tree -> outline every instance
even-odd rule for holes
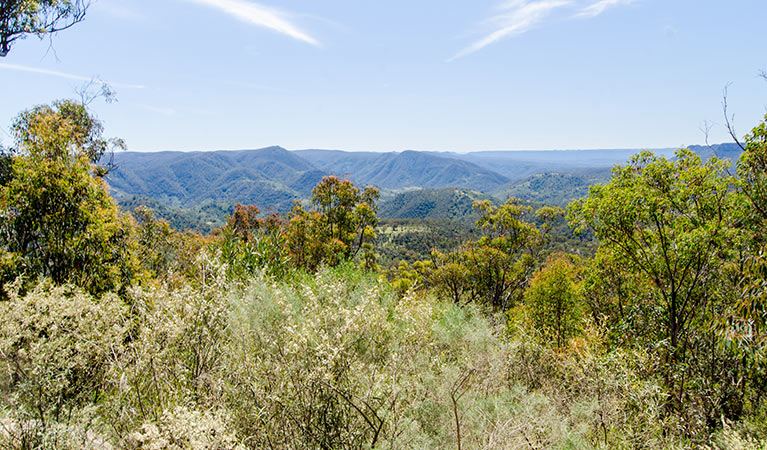
[[[523,205],[519,199],[512,198],[502,205],[495,208],[488,200],[475,202],[474,206],[480,213],[477,225],[484,235],[477,241],[468,245],[465,251],[465,259],[469,272],[472,296],[476,300],[482,301],[490,306],[496,311],[506,311],[522,293],[535,266],[534,251],[541,246],[543,241],[541,232],[534,225],[523,220],[523,216],[531,212],[533,208]]]
[[[744,242],[738,269],[735,273],[739,295],[736,307],[722,330],[726,339],[744,358],[753,376],[763,389],[767,388],[767,237],[764,232],[767,221],[767,115],[745,138],[744,152],[741,156],[737,169],[739,193],[738,218],[744,231]]]
[[[433,284],[440,290],[447,294],[454,304],[459,305],[465,293],[469,289],[470,271],[467,265],[463,259],[465,254],[461,252],[453,252],[446,254],[434,250],[431,255],[432,261],[435,269],[431,275]]]
[[[59,101],[50,106],[39,106],[20,114],[13,125],[15,145],[12,151],[10,172],[0,191],[0,246],[3,256],[6,280],[21,275],[31,279],[48,278],[58,284],[72,282],[95,294],[128,287],[138,267],[128,238],[132,227],[131,217],[121,215],[95,164],[108,146],[108,141],[101,137],[101,124],[87,112],[84,106],[70,101]]]
[[[321,215],[321,236],[315,236],[315,239],[320,239],[334,248],[326,257],[331,257],[331,254],[340,253],[340,259],[353,259],[360,250],[365,248],[364,244],[375,239],[375,227],[377,223],[376,210],[376,202],[380,196],[377,188],[367,187],[361,192],[348,180],[341,180],[334,176],[327,176],[312,190],[312,202]],[[368,262],[371,255],[366,255]],[[371,251],[370,246],[366,250]]]
[[[12,44],[17,40],[22,39],[30,33],[41,37],[63,31],[84,20],[85,16],[90,4],[90,0],[0,0],[0,57],[5,57],[10,52]]]
[[[679,410],[692,411],[692,406],[682,404],[694,377],[706,386],[719,385],[719,389],[698,399],[707,404],[716,395],[729,395],[727,386],[717,378],[725,366],[724,357],[717,349],[712,320],[724,312],[732,294],[723,276],[724,269],[737,246],[738,231],[732,224],[732,189],[734,180],[726,173],[727,163],[715,158],[702,162],[699,156],[688,150],[677,150],[675,159],[671,160],[645,152],[635,156],[626,167],[615,167],[610,184],[593,186],[587,198],[574,202],[569,209],[569,222],[580,231],[589,226],[600,240],[600,251],[625,265],[628,277],[638,276],[647,280],[651,288],[649,294],[660,315],[661,330],[647,329],[646,333],[655,333],[657,348],[662,349],[662,370],[669,395],[669,405]]]
[[[532,278],[524,296],[525,305],[530,313],[534,326],[548,339],[553,340],[558,348],[563,347],[571,337],[575,336],[579,329],[582,314],[577,287],[579,271],[571,255],[559,253],[550,256],[544,266]]]
[[[18,115],[11,128],[17,144],[11,150],[11,155],[28,156],[39,160],[74,161],[80,159],[92,164],[97,176],[103,176],[105,170],[96,166],[107,151],[114,149],[124,149],[125,145],[121,139],[107,139],[103,137],[103,124],[88,111],[86,104],[68,100],[59,100],[50,105],[39,105]]]

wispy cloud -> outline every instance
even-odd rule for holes
[[[522,34],[538,26],[548,17],[558,10],[563,9],[571,11],[577,10],[576,15],[569,18],[590,18],[598,16],[611,7],[633,3],[634,0],[593,0],[588,4],[584,6],[586,2],[582,0],[508,0],[499,6],[500,12],[486,21],[494,25],[494,31],[460,51],[448,60],[448,62],[467,56],[503,39]]]
[[[480,50],[504,38],[524,33],[528,31],[556,9],[571,4],[572,0],[542,0],[533,2],[516,0],[507,2],[501,6],[503,12],[491,18],[490,22],[497,24],[496,30],[457,53],[449,61],[464,57]]]
[[[286,18],[284,13],[275,9],[256,3],[245,0],[188,0],[196,3],[205,5],[216,8],[244,22],[270,29],[315,46],[321,45],[316,39],[305,32]]]
[[[56,77],[81,81],[102,83],[107,84],[113,87],[135,89],[143,89],[145,85],[127,84],[100,80],[94,77],[90,77],[45,69],[13,64],[4,63],[0,63],[0,69],[22,72],[33,73]]]
[[[610,7],[622,5],[627,5],[633,2],[635,0],[599,0],[582,9],[577,15],[577,17],[595,17],[601,14]]]

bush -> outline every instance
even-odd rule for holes
[[[97,300],[70,286],[52,288],[42,283],[26,295],[20,296],[17,289],[10,290],[10,300],[0,304],[0,361],[4,367],[0,374],[0,392],[2,403],[9,406],[12,412],[9,419],[13,421],[19,438],[29,434],[25,430],[33,429],[43,435],[56,434],[58,425],[76,425],[92,401],[105,395],[105,378],[108,368],[108,361],[122,354],[126,329],[125,311],[120,300],[112,294]]]

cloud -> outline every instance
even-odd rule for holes
[[[579,10],[572,18],[592,18],[598,16],[611,7],[631,4],[636,0],[589,0],[589,2],[582,0],[507,0],[499,5],[500,13],[490,18],[488,22],[495,25],[495,30],[483,38],[466,47],[448,60],[448,62],[467,56],[505,38],[522,34],[532,29],[538,25],[545,19],[559,9],[566,8],[573,10]]]
[[[245,0],[187,0],[200,4],[212,7],[220,10],[244,22],[270,29],[315,46],[321,45],[317,40],[286,19],[283,13],[274,9],[255,3]]]
[[[94,77],[89,77],[50,70],[20,65],[4,63],[0,63],[0,69],[4,69],[14,71],[33,73],[62,78],[88,82],[94,81],[93,82],[106,84],[113,87],[136,89],[142,89],[146,86],[141,85],[118,83],[100,80]]]
[[[523,0],[513,0],[505,2],[501,7],[504,12],[491,18],[490,22],[496,23],[496,30],[462,50],[447,61],[458,59],[478,51],[506,37],[522,34],[530,30],[555,10],[571,4],[573,0],[541,0],[532,2]]]
[[[584,8],[578,13],[576,17],[595,17],[603,13],[607,9],[613,6],[627,5],[633,2],[633,0],[600,0]]]

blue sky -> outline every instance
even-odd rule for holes
[[[756,75],[766,67],[767,2],[761,0],[283,0],[96,0],[83,23],[54,37],[53,44],[33,37],[17,43],[8,57],[0,59],[0,140],[9,143],[7,132],[13,117],[24,108],[72,95],[82,80],[98,76],[117,89],[118,103],[93,105],[110,136],[123,137],[132,151],[238,149],[280,145],[290,149],[315,148],[384,151],[412,149],[445,151],[672,147],[703,143],[703,122],[713,122],[710,142],[727,142],[721,111],[722,89],[730,82],[729,98],[739,131],[745,134],[765,113],[767,82]]]

